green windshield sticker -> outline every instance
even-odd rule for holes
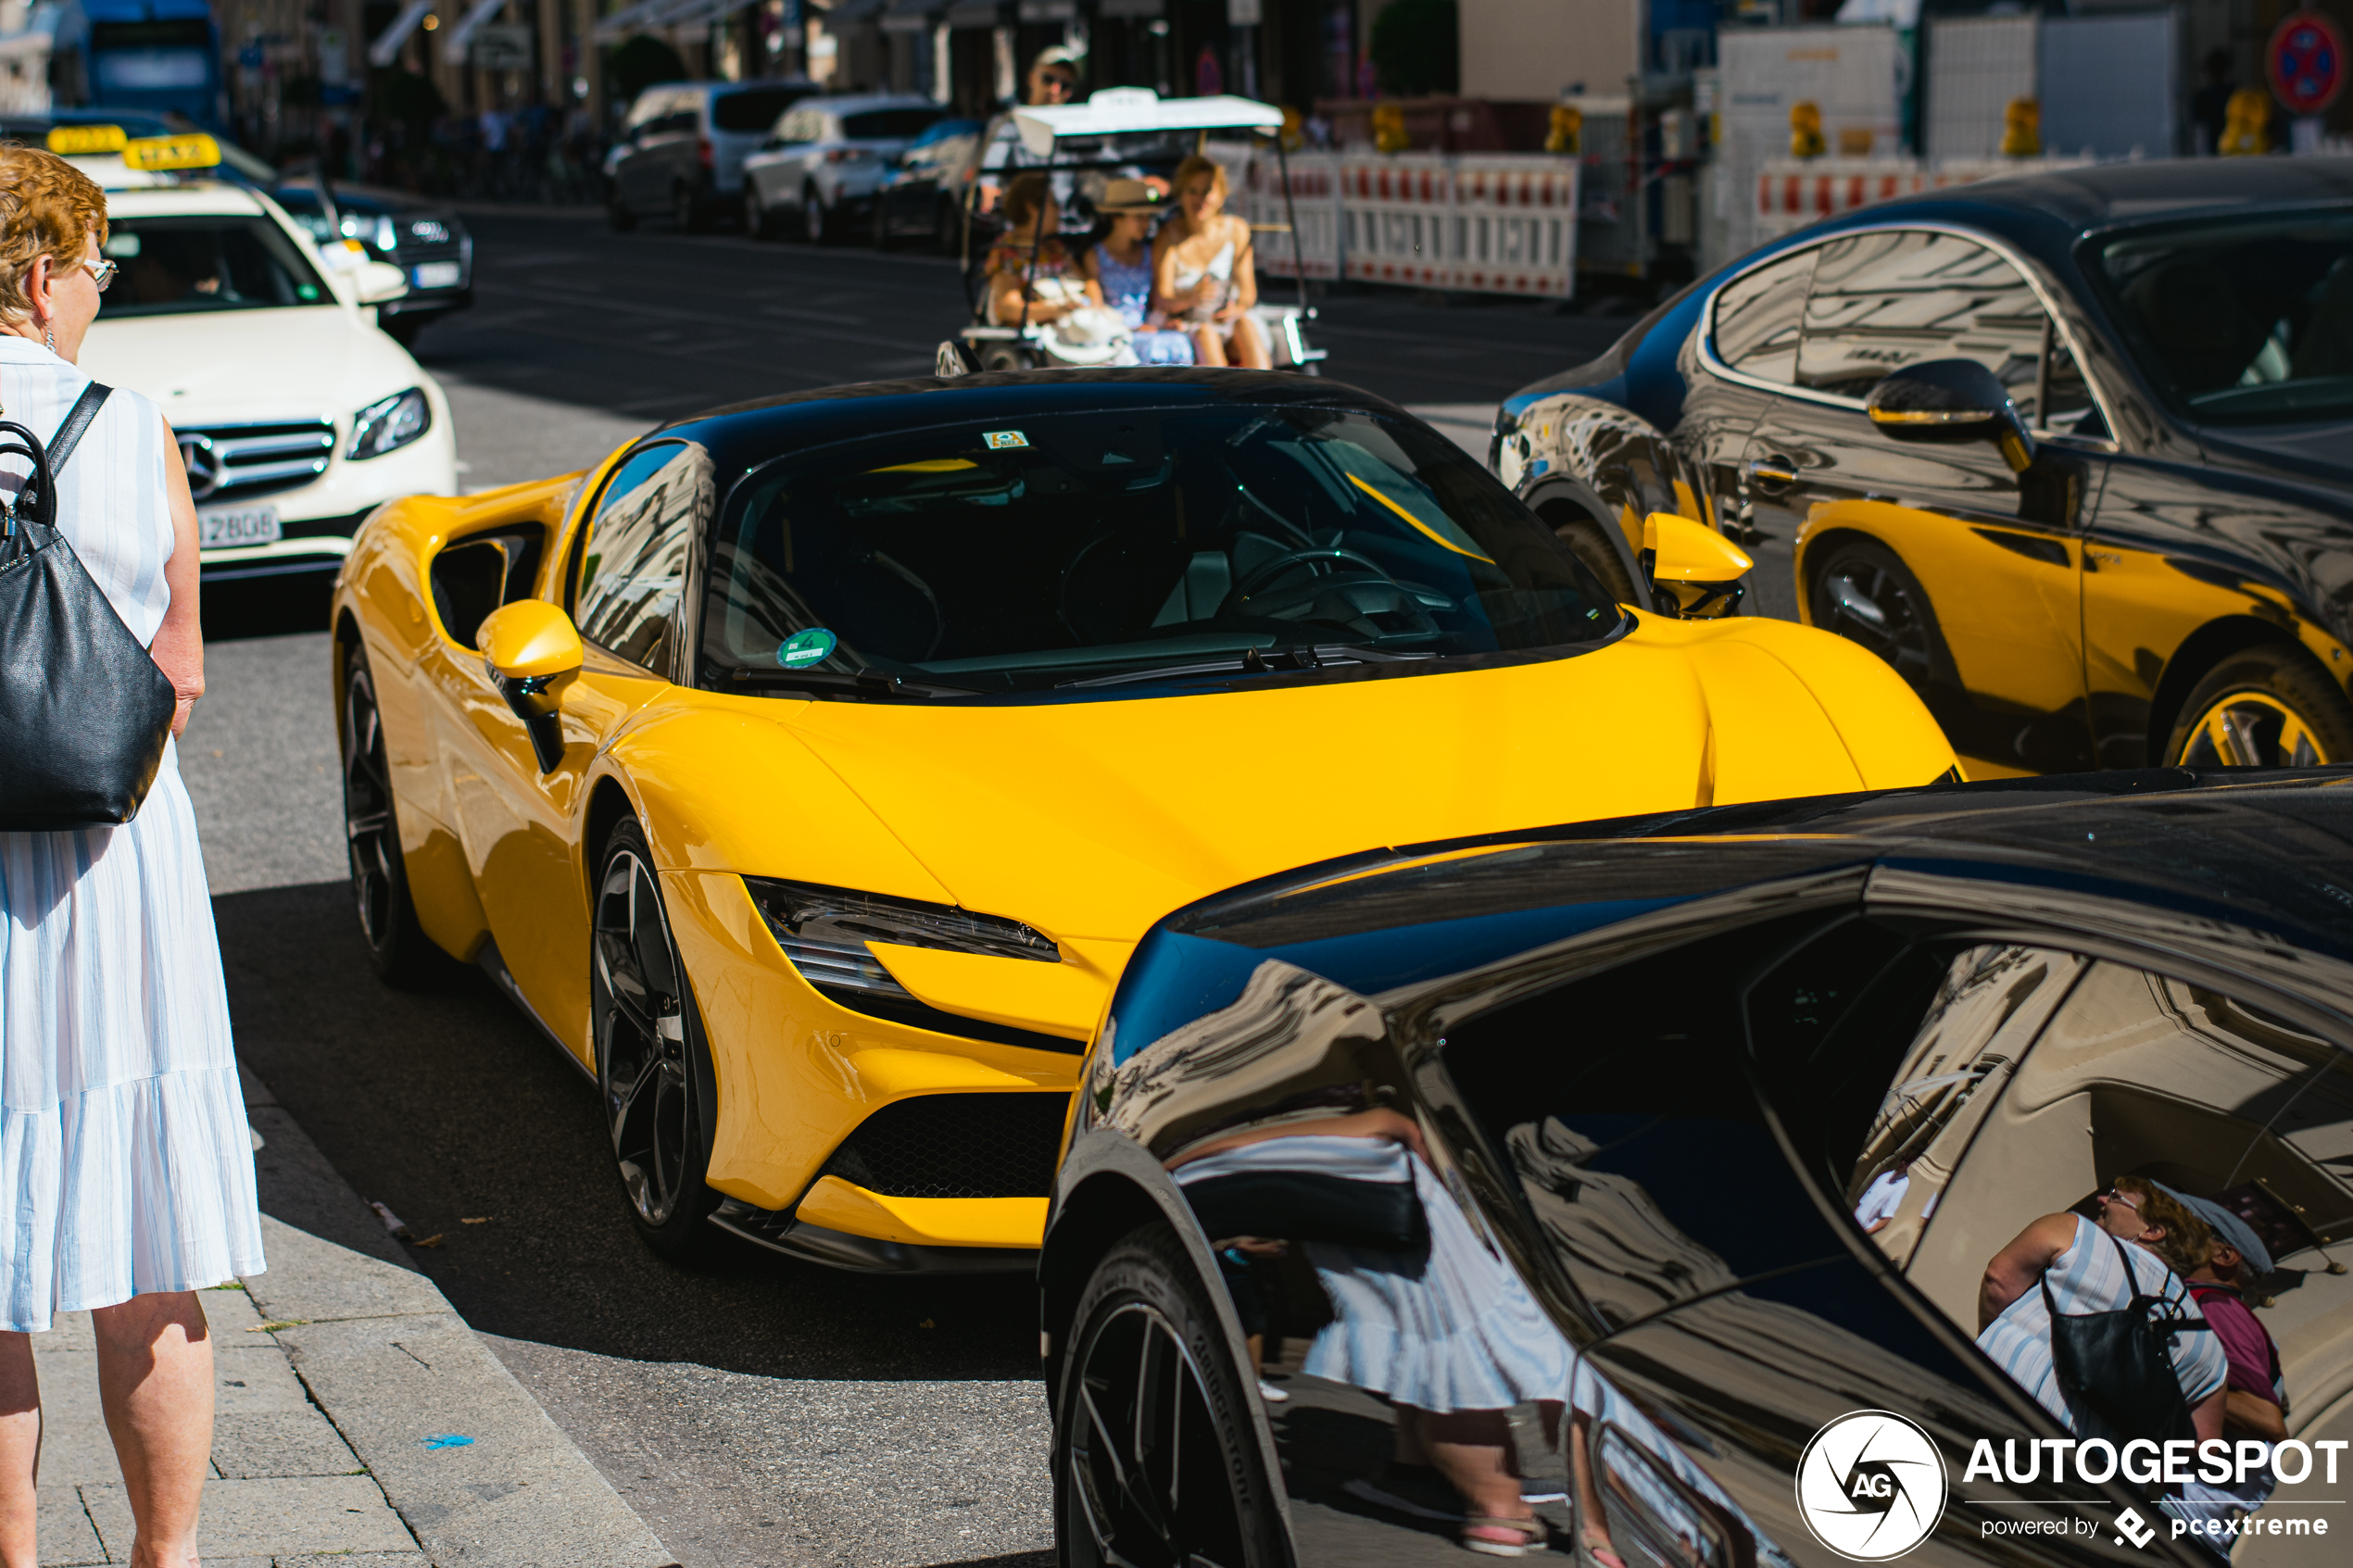
[[[837,645],[837,639],[829,630],[817,628],[797,633],[781,644],[776,656],[779,664],[787,669],[797,669],[815,665],[832,655]]]
[[[984,442],[991,450],[1026,447],[1030,445],[1025,434],[1019,431],[984,432]]]

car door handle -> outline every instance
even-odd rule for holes
[[[1743,477],[1749,484],[1761,490],[1778,490],[1796,484],[1801,477],[1795,464],[1786,458],[1771,456],[1750,460],[1743,467]]]

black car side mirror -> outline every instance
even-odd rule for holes
[[[1867,416],[1883,434],[1899,441],[1929,443],[1994,442],[2013,472],[2023,472],[2034,461],[2033,441],[2001,383],[1988,368],[1974,359],[1953,358],[1917,363],[1894,371],[1874,385],[1867,399]]]

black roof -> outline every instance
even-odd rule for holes
[[[1832,866],[1901,859],[2029,885],[2064,887],[2266,930],[2298,947],[2353,960],[2353,766],[2303,771],[2158,769],[1978,783],[1759,803],[1570,824],[1395,848],[1303,868],[1210,897],[1168,918],[1169,929],[1262,947],[1339,937],[1367,937],[1552,907],[1684,898]],[[1525,929],[1506,922],[1497,924],[1492,957],[1513,951]],[[1460,940],[1425,942],[1466,958]]]
[[[1337,382],[1291,373],[1195,367],[1105,369],[981,374],[865,383],[786,394],[704,411],[661,427],[643,439],[682,436],[704,444],[721,468],[748,465],[790,447],[805,447],[932,424],[1127,408],[1180,408],[1227,404],[1310,407],[1366,411],[1394,418],[1412,418],[1389,401]]]

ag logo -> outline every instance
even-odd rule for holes
[[[1799,1461],[1795,1494],[1804,1520],[1817,1538],[1836,1554],[1856,1562],[1876,1562],[1896,1558],[1917,1547],[1934,1529],[1946,1505],[1947,1477],[1942,1457],[1923,1428],[1891,1411],[1854,1411],[1825,1425],[1811,1438]]]

